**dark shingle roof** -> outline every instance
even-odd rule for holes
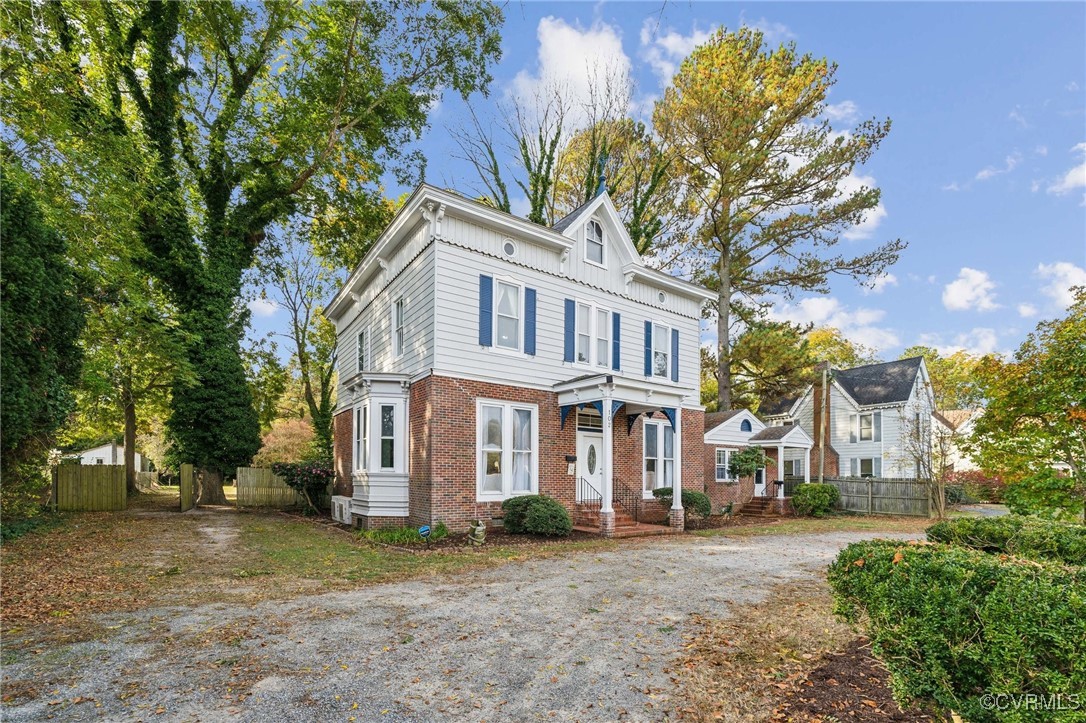
[[[749,441],[770,441],[782,439],[786,435],[794,430],[795,426],[775,426],[767,427],[750,437]]]
[[[858,404],[863,405],[896,403],[908,400],[922,361],[922,356],[906,359],[858,367],[846,370],[833,370],[833,378]]]
[[[786,414],[796,402],[799,397],[789,397],[786,398],[768,401],[763,401],[759,407],[759,412],[762,417]]]
[[[705,416],[705,431],[707,432],[717,427],[745,410],[739,409],[721,412],[707,413]]]
[[[579,206],[552,226],[552,230],[559,232],[562,232],[572,224],[586,207],[596,199],[594,198],[589,201]]]

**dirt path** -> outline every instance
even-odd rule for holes
[[[5,689],[37,681],[38,695],[5,704],[5,721],[134,719],[275,721],[286,720],[661,720],[670,706],[668,666],[675,662],[689,616],[774,615],[759,606],[774,583],[817,578],[843,545],[875,534],[837,532],[749,539],[684,537],[640,542],[609,551],[516,563],[479,571],[247,605],[230,602],[155,608],[97,616],[96,621],[111,634],[96,640],[60,645],[5,661]],[[197,523],[195,530],[227,548],[232,546],[229,524]]]

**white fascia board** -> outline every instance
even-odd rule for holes
[[[623,271],[628,277],[643,279],[654,285],[660,286],[683,296],[704,301],[716,298],[716,293],[704,288],[660,271],[635,263],[631,263],[623,266]]]

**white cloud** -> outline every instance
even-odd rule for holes
[[[773,46],[778,45],[786,40],[792,39],[796,37],[795,33],[785,24],[768,20],[764,16],[754,20],[747,20],[741,13],[740,18],[740,25],[758,30],[763,34],[766,44]]]
[[[613,74],[618,77],[630,77],[631,61],[624,51],[619,28],[597,20],[590,28],[569,24],[563,19],[549,16],[541,19],[537,28],[538,48],[538,67],[535,73],[523,69],[513,78],[511,89],[513,94],[524,101],[557,87],[571,103],[570,113],[576,115],[586,105],[597,82]],[[576,123],[577,118],[569,119]]]
[[[256,298],[249,301],[247,307],[253,315],[262,318],[269,318],[275,315],[280,308],[276,302],[272,300]]]
[[[1048,152],[1047,146],[1043,145],[1038,145],[1034,150],[1035,154],[1039,156],[1043,157],[1047,156]]]
[[[901,341],[893,330],[875,325],[885,317],[885,310],[864,307],[849,309],[836,299],[828,297],[806,297],[795,303],[784,303],[774,307],[769,313],[770,317],[776,320],[819,326],[830,326],[838,329],[847,338],[855,342],[878,349],[897,347]]]
[[[1052,264],[1040,263],[1034,273],[1042,282],[1040,289],[1042,293],[1052,299],[1054,303],[1062,309],[1067,308],[1074,299],[1070,290],[1072,286],[1086,286],[1086,269],[1081,268],[1070,262],[1060,261]]]
[[[936,276],[934,275],[929,275],[927,278],[928,283],[931,284],[935,284],[936,282]]]
[[[887,214],[885,207],[881,201],[874,208],[866,212],[863,221],[843,233],[842,237],[848,240],[859,240],[869,238],[875,231]],[[856,175],[852,173],[839,183],[838,187],[845,196],[851,195],[864,187],[872,188],[876,186],[876,180],[871,176]]]
[[[1082,154],[1084,157],[1083,162],[1066,172],[1062,178],[1050,185],[1047,189],[1048,192],[1059,195],[1063,195],[1078,189],[1086,187],[1086,143],[1080,143],[1072,148],[1072,154]]]
[[[963,351],[975,355],[982,355],[996,352],[998,345],[998,334],[994,329],[985,327],[978,327],[966,332],[955,334],[950,341],[946,341],[944,335],[940,333],[921,334],[917,341],[922,345],[934,348],[941,355],[949,355],[959,351]]]
[[[1016,122],[1023,128],[1028,128],[1029,124],[1024,116],[1021,112],[1021,106],[1017,105],[1008,115],[1008,118]]]
[[[858,116],[858,106],[852,100],[846,100],[836,104],[827,104],[824,111],[827,118],[833,123],[839,122],[844,123],[852,123]]]
[[[889,286],[898,286],[898,279],[893,273],[884,273],[873,280],[870,288],[866,287],[862,287],[862,292],[864,295],[875,294],[880,294]]]
[[[1020,316],[1024,318],[1034,317],[1039,311],[1035,305],[1028,303],[1021,303],[1017,305],[1017,310]]]
[[[1015,152],[1005,157],[1005,164],[1002,168],[993,166],[989,166],[983,169],[976,174],[975,179],[980,181],[987,180],[996,176],[1005,174],[1010,172],[1020,164],[1022,157],[1018,151]]]
[[[695,26],[689,35],[684,35],[672,29],[662,32],[651,18],[645,20],[640,31],[641,55],[659,79],[661,86],[665,86],[670,83],[683,59],[690,55],[696,47],[706,42],[712,34],[712,29],[700,30]]]
[[[949,310],[966,310],[989,311],[1000,307],[995,301],[995,283],[991,280],[986,272],[966,267],[962,267],[956,279],[945,286],[942,296],[943,305]]]
[[[956,182],[951,182],[941,187],[941,190],[947,191],[956,192],[963,190],[963,187]]]
[[[531,204],[527,197],[522,195],[517,197],[510,197],[510,213],[515,216],[526,218],[531,210]]]
[[[1067,91],[1072,92],[1079,90],[1079,86],[1076,81],[1071,81],[1065,86]]]

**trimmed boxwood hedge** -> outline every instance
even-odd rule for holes
[[[833,484],[805,483],[795,487],[792,493],[792,502],[793,508],[798,515],[820,518],[832,512],[840,497],[839,490]]]
[[[681,502],[685,515],[693,512],[702,517],[708,517],[711,513],[711,501],[706,493],[684,489],[681,493]],[[652,490],[652,495],[666,507],[670,508],[673,500],[673,490],[670,486]]]
[[[1035,559],[1056,561],[1076,565],[1086,565],[1086,526],[1015,515],[998,517],[980,518],[959,518],[936,523],[927,529],[927,538],[932,541],[959,545],[983,551],[1003,553]]]
[[[504,500],[502,507],[504,513],[503,522],[504,529],[513,534],[535,534],[547,536],[568,536],[572,530],[572,522],[568,513],[563,505],[555,499],[542,495],[523,495]]]
[[[993,709],[991,696],[1068,695],[1086,691],[1086,568],[1045,563],[937,544],[903,544],[897,541],[875,540],[848,545],[830,567],[828,578],[835,597],[835,611],[847,621],[864,623],[874,651],[890,671],[895,698],[901,703],[934,703],[974,723],[1052,720],[1054,711],[1028,707]],[[1083,720],[1082,712],[1065,711],[1064,720]]]

